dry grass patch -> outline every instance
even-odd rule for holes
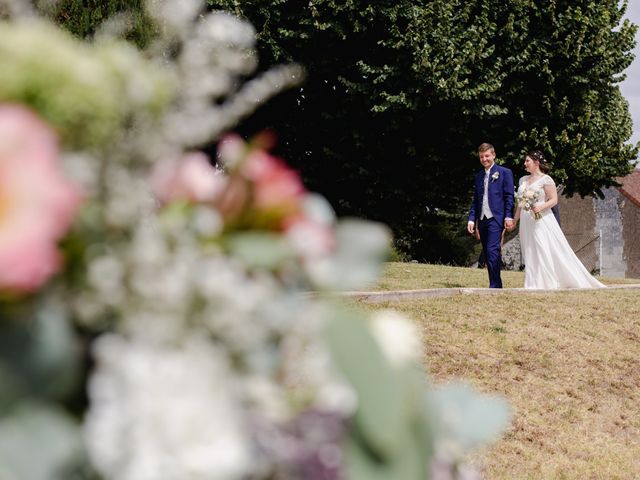
[[[486,269],[445,266],[440,265],[388,262],[385,266],[381,279],[374,289],[380,291],[437,288],[488,287],[488,278]],[[524,283],[524,272],[502,271],[503,284],[505,288],[522,288]],[[608,285],[619,284],[640,283],[639,279],[609,278],[598,277],[599,280]]]
[[[482,391],[503,394],[515,410],[512,425],[504,437],[480,457],[490,479],[640,479],[640,297],[636,291],[617,290],[524,295],[510,294],[495,296],[459,295],[455,297],[366,305],[368,309],[392,308],[403,312],[418,322],[424,334],[425,356],[431,376],[438,382],[464,378]]]

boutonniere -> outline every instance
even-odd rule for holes
[[[493,173],[491,177],[492,178],[492,182],[498,179],[500,175],[501,174],[497,171]]]

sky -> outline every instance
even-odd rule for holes
[[[630,111],[633,121],[633,128],[634,132],[631,141],[634,144],[640,140],[640,30],[636,35],[637,44],[634,51],[635,55],[635,59],[631,65],[625,72],[627,77],[621,85],[621,91],[630,104]],[[626,17],[630,19],[634,24],[640,25],[640,0],[630,0],[627,10]]]

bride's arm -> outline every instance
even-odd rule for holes
[[[519,202],[515,202],[514,212],[514,218],[512,231],[513,229],[514,231],[519,221],[521,214],[521,208],[519,204]],[[517,191],[519,191],[521,185],[525,179],[525,177],[521,177],[518,183],[518,187]]]
[[[544,186],[545,196],[547,199],[545,202],[537,204],[531,210],[537,213],[542,211],[546,209],[550,209],[558,203],[557,191],[554,184],[548,184]]]
[[[507,231],[514,231],[516,228],[518,224],[520,218],[521,212],[521,208],[518,206],[515,207],[515,212],[513,222],[511,226],[511,228],[507,228]]]

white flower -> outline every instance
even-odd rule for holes
[[[148,179],[132,176],[130,171],[119,165],[109,165],[105,178],[107,186],[107,197],[105,203],[107,218],[110,225],[122,227],[129,225],[135,225],[139,222],[141,217],[154,209],[154,198],[149,187]]]
[[[197,207],[194,209],[193,226],[198,234],[209,237],[213,237],[222,231],[223,225],[222,218],[218,211],[207,207]]]
[[[390,310],[384,310],[378,312],[372,316],[371,322],[372,332],[387,358],[394,366],[403,366],[412,364],[421,361],[422,349],[421,335],[413,322],[394,311]]]
[[[111,335],[97,339],[94,352],[98,364],[89,382],[90,408],[86,418],[85,431],[88,450],[94,465],[105,478],[116,480],[156,480],[235,479],[244,478],[251,467],[251,458],[226,357],[212,344],[200,338],[192,337],[175,346],[162,346]]]
[[[147,12],[161,22],[161,24],[167,23],[178,30],[190,28],[192,20],[197,16],[203,5],[201,1],[197,0],[165,1],[161,0],[147,0],[146,5]]]
[[[123,287],[124,269],[122,263],[114,255],[106,255],[96,259],[89,264],[88,271],[88,281],[91,286],[96,289],[96,293],[108,304],[116,305],[122,301],[125,295],[124,285]]]
[[[256,33],[252,25],[222,11],[217,11],[206,16],[204,20],[198,23],[196,29],[196,34],[201,38],[205,38],[215,44],[224,45],[232,45],[247,48],[254,47]]]
[[[498,179],[500,175],[499,171],[497,171],[493,173],[491,177],[492,179],[492,181],[494,181]]]

